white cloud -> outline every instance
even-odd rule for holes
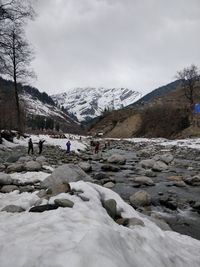
[[[146,92],[173,80],[177,70],[193,63],[200,65],[199,41],[200,23],[199,13],[200,9],[200,0],[171,0],[167,1],[163,0],[38,0],[35,5],[38,15],[35,21],[30,23],[27,31],[28,36],[36,51],[36,57],[33,66],[38,76],[35,86],[49,93],[53,93],[66,90],[71,87],[82,86],[128,87]]]

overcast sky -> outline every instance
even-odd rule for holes
[[[174,80],[176,72],[186,66],[194,64],[200,67],[200,0],[39,0],[33,1],[37,14],[36,20],[29,24],[27,31],[28,37],[36,52],[35,59],[32,64],[38,79],[32,84],[40,90],[52,94],[66,91],[74,87],[83,87],[87,86],[98,87],[127,87],[145,93]]]

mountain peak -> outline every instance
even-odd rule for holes
[[[142,94],[138,92],[131,89],[125,88],[106,88],[102,87],[96,88],[92,87],[88,87],[80,88],[82,87],[77,87],[65,92],[60,94],[52,95],[53,100],[59,105],[62,106],[78,118],[79,121],[89,120],[94,118],[100,115],[105,109],[116,110],[129,105],[135,102],[142,97]]]

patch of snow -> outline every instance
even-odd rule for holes
[[[68,194],[60,194],[60,196],[72,199],[75,203],[73,208],[59,208],[56,210],[48,211],[41,213],[29,213],[28,211],[17,214],[13,214],[5,212],[1,212],[0,221],[0,237],[3,241],[0,245],[0,258],[1,266],[6,267],[20,267],[25,266],[34,267],[38,266],[49,267],[81,267],[85,266],[90,267],[133,267],[186,267],[190,266],[195,267],[199,267],[200,261],[200,241],[194,239],[171,231],[163,231],[147,219],[141,218],[137,212],[120,198],[117,194],[109,190],[94,184],[86,183],[80,181],[75,183],[71,183],[71,187],[77,190],[81,189],[90,200],[87,202],[82,201],[78,196],[72,196]],[[127,218],[136,217],[144,221],[146,227],[138,226],[127,228],[119,225],[114,222],[102,206],[101,199],[108,199],[112,198],[116,200],[118,210],[122,211],[122,215]],[[1,207],[13,203],[20,205],[28,209],[37,199],[36,195],[28,193],[19,194],[14,192],[4,195],[1,202]]]

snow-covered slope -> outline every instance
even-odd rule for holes
[[[57,94],[52,96],[53,100],[59,105],[62,106],[77,117],[79,121],[88,120],[96,117],[100,115],[104,110],[109,108],[110,110],[117,109],[127,106],[135,102],[141,98],[142,94],[136,91],[130,89],[124,88],[110,88],[112,89],[104,88],[93,88],[89,87],[87,88],[77,88],[73,89],[61,94]]]
[[[20,99],[23,100],[25,108],[28,113],[29,114],[34,115],[38,115],[48,117],[59,117],[63,119],[66,119],[66,116],[68,116],[55,106],[47,104],[45,104],[35,97],[34,98],[31,94],[25,93],[24,93],[20,95]]]

